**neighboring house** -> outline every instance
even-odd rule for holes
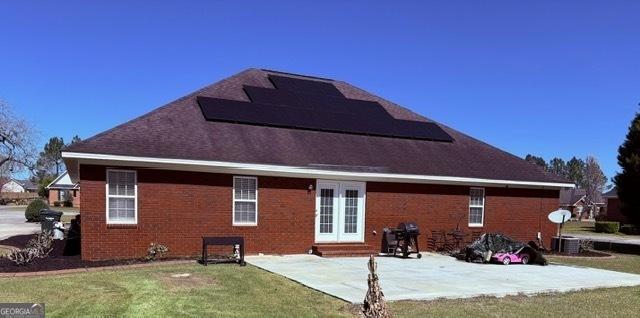
[[[49,192],[48,198],[49,204],[53,204],[56,202],[71,202],[74,207],[80,207],[80,188],[78,183],[72,182],[70,176],[66,170],[65,172],[61,174],[54,180],[45,188]]]
[[[21,180],[10,178],[9,179],[1,180],[2,185],[0,189],[0,192],[18,193],[31,192],[37,192],[39,187],[29,180]]]
[[[603,197],[606,201],[606,219],[609,221],[614,221],[622,223],[628,223],[628,219],[625,215],[621,213],[620,208],[620,201],[617,194],[617,188],[615,187],[603,194]]]
[[[572,214],[574,218],[579,218],[584,211],[583,219],[594,219],[603,209],[606,204],[601,197],[597,202],[588,202],[585,189],[574,188],[572,189],[566,189],[560,190],[560,202],[559,207],[562,209],[569,210]],[[594,206],[594,210],[588,210],[590,206]]]
[[[136,258],[145,255],[151,241],[168,245],[172,256],[199,254],[202,236],[244,235],[247,253],[297,254],[312,250],[318,254],[341,251],[350,254],[379,252],[383,229],[405,221],[416,221],[421,231],[420,244],[424,248],[432,230],[454,230],[461,218],[464,231],[502,232],[522,241],[535,240],[539,231],[548,245],[556,227],[546,218],[549,212],[557,209],[560,189],[574,187],[567,180],[542,171],[526,161],[342,81],[256,69],[249,69],[163,106],[145,115],[66,148],[62,154],[73,182],[79,181],[82,187],[82,259]]]

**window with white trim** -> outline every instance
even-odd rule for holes
[[[137,223],[137,176],[135,171],[119,170],[107,170],[107,203],[107,224],[133,224]]]
[[[238,176],[233,178],[233,225],[257,225],[257,200],[258,196],[257,185],[257,177],[242,177]]]
[[[483,188],[470,188],[469,215],[469,226],[483,226],[484,214],[485,192]]]

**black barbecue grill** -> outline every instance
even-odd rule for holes
[[[417,258],[421,258],[421,254],[419,253],[418,238],[420,234],[418,225],[414,222],[404,222],[399,224],[397,228],[393,229],[385,228],[382,240],[382,252],[390,255],[397,256],[399,252],[401,257],[407,258],[411,254],[417,254]]]

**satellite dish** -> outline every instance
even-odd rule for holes
[[[567,210],[560,209],[550,213],[547,218],[552,222],[557,224],[561,224],[566,222],[570,220],[571,216],[571,212]]]

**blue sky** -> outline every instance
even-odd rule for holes
[[[203,86],[250,67],[268,68],[345,80],[521,157],[530,152],[547,158],[595,155],[609,178],[617,171],[616,153],[640,101],[640,1],[539,1],[527,3],[519,1],[424,1],[384,4],[367,1],[239,1],[217,2],[153,1],[146,2],[26,1],[3,1],[0,5],[0,98],[12,105],[18,114],[32,122],[39,132],[39,147],[51,136],[61,136],[68,140],[77,133],[84,139],[140,115]]]

